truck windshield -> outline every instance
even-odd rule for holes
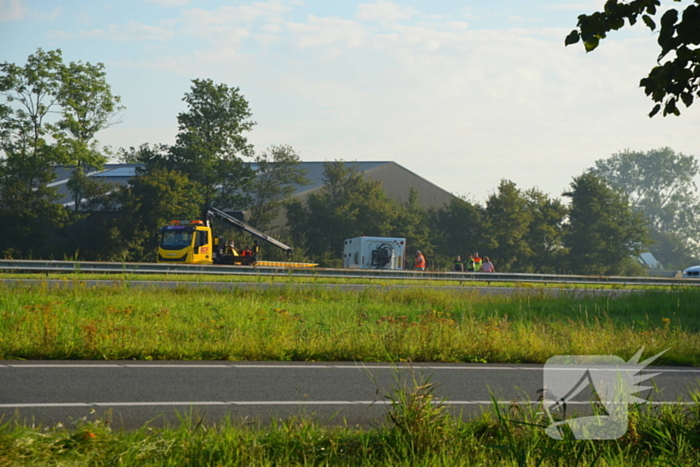
[[[188,247],[192,245],[193,233],[184,231],[165,231],[162,236],[161,243],[160,247],[164,249],[175,250],[179,250]]]

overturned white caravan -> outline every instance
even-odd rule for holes
[[[378,269],[400,270],[404,269],[406,246],[406,238],[372,237],[363,236],[344,240],[343,267],[347,268]]]

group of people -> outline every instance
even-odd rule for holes
[[[495,272],[495,268],[489,257],[487,255],[482,259],[477,251],[473,254],[470,254],[466,262],[466,272],[478,272],[493,273]],[[457,256],[454,261],[453,271],[458,272],[465,272],[465,265],[462,261],[461,256]]]
[[[495,267],[487,255],[482,259],[477,251],[473,254],[470,254],[466,262],[466,272],[477,272],[494,273],[495,271]],[[414,269],[421,271],[424,271],[426,267],[426,261],[424,256],[420,250],[417,250],[414,265]],[[461,256],[457,256],[454,261],[453,271],[458,272],[465,272],[465,265],[462,260]]]

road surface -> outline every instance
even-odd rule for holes
[[[537,392],[543,385],[543,365],[447,364],[415,364],[411,366],[377,363],[235,362],[159,362],[125,361],[104,362],[54,361],[1,361],[0,366],[0,418],[14,417],[46,425],[65,424],[85,416],[107,418],[117,427],[136,428],[147,422],[157,425],[178,422],[178,414],[190,413],[214,422],[228,415],[235,419],[246,417],[248,421],[265,423],[274,418],[305,414],[325,424],[342,424],[372,426],[384,422],[390,403],[388,396],[395,388],[429,380],[436,385],[435,393],[458,415],[471,416],[489,408],[492,397],[505,403],[516,401],[522,405],[536,404]],[[653,380],[659,392],[646,393],[652,404],[689,403],[688,392],[700,390],[700,369],[679,367],[650,367],[650,372],[661,372]],[[585,395],[576,403],[583,411],[589,406],[590,394]]]

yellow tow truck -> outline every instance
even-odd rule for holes
[[[252,250],[246,252],[236,249],[233,244],[225,242],[223,237],[214,236],[211,223],[212,218],[218,218],[249,234],[258,239],[263,240],[291,254],[292,248],[266,234],[244,222],[224,212],[213,207],[207,207],[203,216],[205,220],[187,220],[173,221],[160,229],[160,236],[157,257],[157,263],[201,264],[205,265],[218,264],[267,266],[282,267],[313,267],[318,265],[313,263],[282,262],[272,261],[258,261],[258,253],[257,242]]]

